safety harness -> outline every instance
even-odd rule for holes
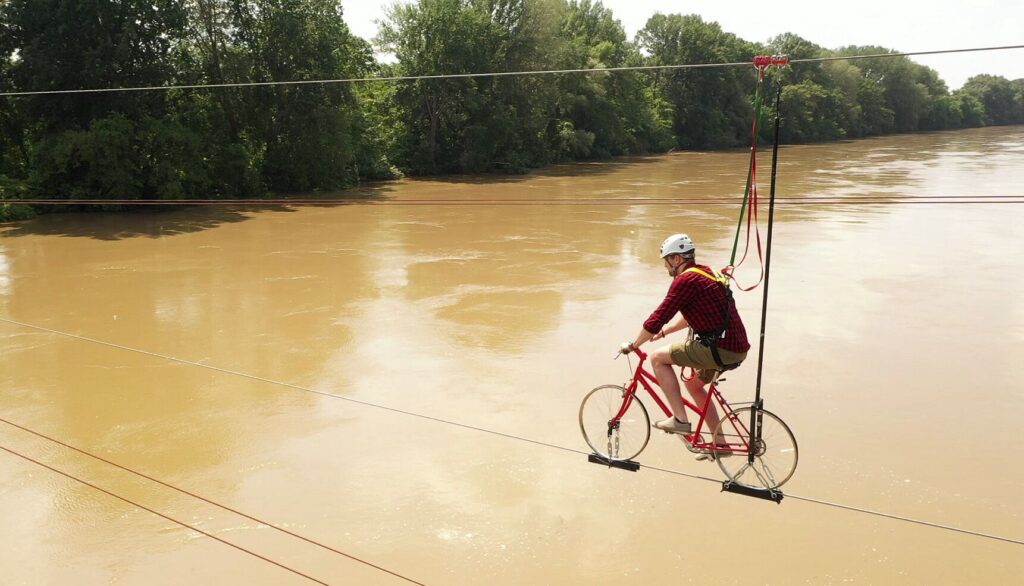
[[[714,281],[722,287],[726,299],[723,310],[723,319],[721,324],[718,328],[699,332],[694,330],[695,335],[699,343],[709,348],[717,366],[723,371],[733,369],[739,366],[741,362],[726,365],[721,358],[717,343],[719,339],[723,337],[729,323],[730,311],[735,305],[734,299],[729,284],[729,277],[715,273],[711,274],[697,267],[691,267],[683,271],[683,273],[694,272]]]

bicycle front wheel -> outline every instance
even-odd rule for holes
[[[615,385],[604,385],[594,389],[585,396],[579,409],[579,424],[585,440],[595,453],[610,460],[630,460],[640,453],[646,446],[650,437],[650,420],[645,407],[636,396],[629,397],[625,388]],[[630,405],[617,421],[613,421],[627,399]]]
[[[796,441],[788,426],[779,417],[768,411],[760,410],[761,428],[761,440],[751,443],[750,438],[751,407],[744,407],[731,413],[720,421],[714,432],[717,443],[724,440],[730,447],[730,451],[721,451],[716,459],[723,472],[731,481],[743,486],[758,489],[776,489],[792,477],[798,463],[798,449]],[[751,451],[754,455],[753,462],[748,458]]]

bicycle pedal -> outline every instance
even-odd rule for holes
[[[699,454],[704,452],[701,448],[696,448],[691,441],[684,436],[680,434],[679,436],[685,447],[692,453],[696,453]]]

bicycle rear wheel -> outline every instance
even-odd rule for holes
[[[734,483],[756,489],[776,489],[792,477],[798,462],[798,446],[790,429],[779,417],[768,411],[760,410],[761,426],[760,441],[751,446],[749,430],[752,408],[744,407],[731,413],[720,421],[715,431],[715,438],[722,438],[732,447],[732,451],[720,452],[716,459],[724,474]],[[752,464],[747,456],[751,450],[755,455]]]
[[[585,440],[595,453],[610,460],[630,460],[640,453],[646,446],[650,437],[650,421],[646,409],[640,400],[634,396],[629,398],[630,403],[624,414],[615,424],[611,420],[618,414],[627,398],[626,388],[616,385],[604,385],[591,390],[583,399],[579,412],[579,424]]]

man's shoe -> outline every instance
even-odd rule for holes
[[[691,433],[691,424],[688,422],[681,422],[674,417],[669,417],[671,418],[656,422],[653,427],[669,433],[683,434],[687,434]]]

